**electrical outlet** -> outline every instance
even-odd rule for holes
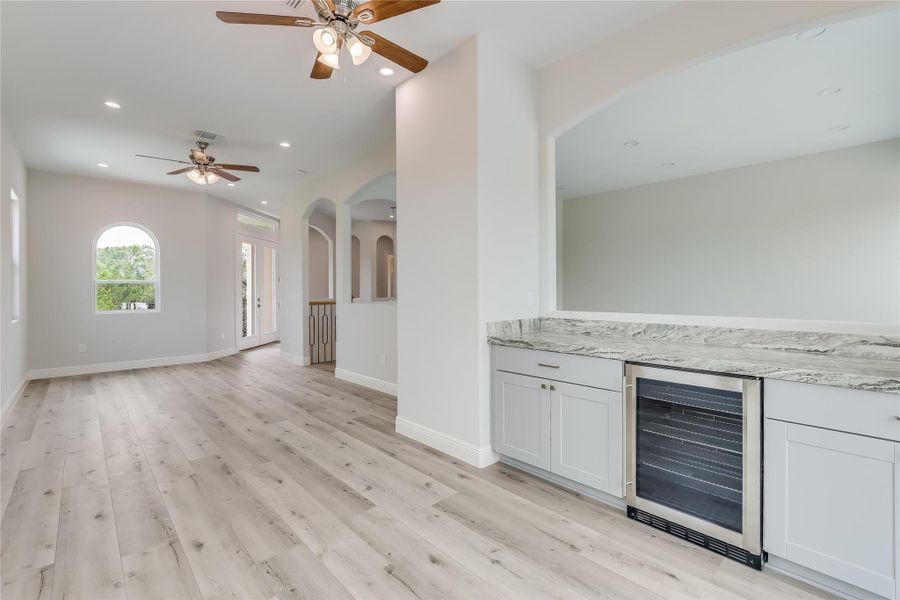
[[[78,344],[78,352],[81,353],[85,353],[87,348],[86,344],[82,343]]]

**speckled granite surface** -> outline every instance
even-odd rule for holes
[[[900,394],[900,337],[775,331],[766,330],[544,318],[490,323],[488,329],[488,341],[492,344],[701,370]]]

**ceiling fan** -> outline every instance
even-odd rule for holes
[[[138,154],[136,156],[146,158],[169,161],[189,165],[166,174],[171,175],[186,174],[187,178],[198,185],[210,185],[216,183],[220,177],[232,182],[239,182],[241,178],[229,173],[228,170],[252,172],[259,173],[259,168],[255,166],[234,164],[217,164],[214,157],[206,153],[209,143],[202,141],[196,141],[197,148],[190,149],[190,162],[181,160]]]
[[[288,26],[314,28],[313,42],[318,52],[310,77],[316,79],[329,79],[334,69],[340,69],[340,49],[346,46],[354,65],[362,64],[374,52],[415,73],[422,71],[428,64],[427,60],[370,31],[356,32],[359,23],[370,24],[439,3],[441,0],[373,0],[362,3],[352,0],[312,0],[318,18],[284,16],[218,11],[216,17],[227,23]],[[289,6],[298,7],[300,0],[288,0]]]

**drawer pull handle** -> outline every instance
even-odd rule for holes
[[[899,421],[900,421],[900,415],[896,415],[898,416],[895,416],[895,419]]]
[[[542,363],[538,363],[538,366],[543,367],[557,369],[561,368],[560,367],[559,365],[554,365]]]

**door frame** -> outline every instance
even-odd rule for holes
[[[238,233],[236,237],[235,272],[235,328],[236,347],[239,351],[274,342],[279,340],[278,326],[279,322],[278,314],[280,305],[279,286],[280,281],[279,268],[280,257],[278,250],[278,242],[269,239]],[[256,333],[246,338],[242,336],[242,321],[243,317],[241,281],[242,247],[244,243],[252,244],[254,248],[253,255],[253,290],[258,293],[260,268],[265,247],[271,247],[275,252],[274,300],[275,310],[274,320],[275,326],[274,331],[267,333],[261,332],[260,303],[260,296],[256,297],[257,306],[255,324]]]

